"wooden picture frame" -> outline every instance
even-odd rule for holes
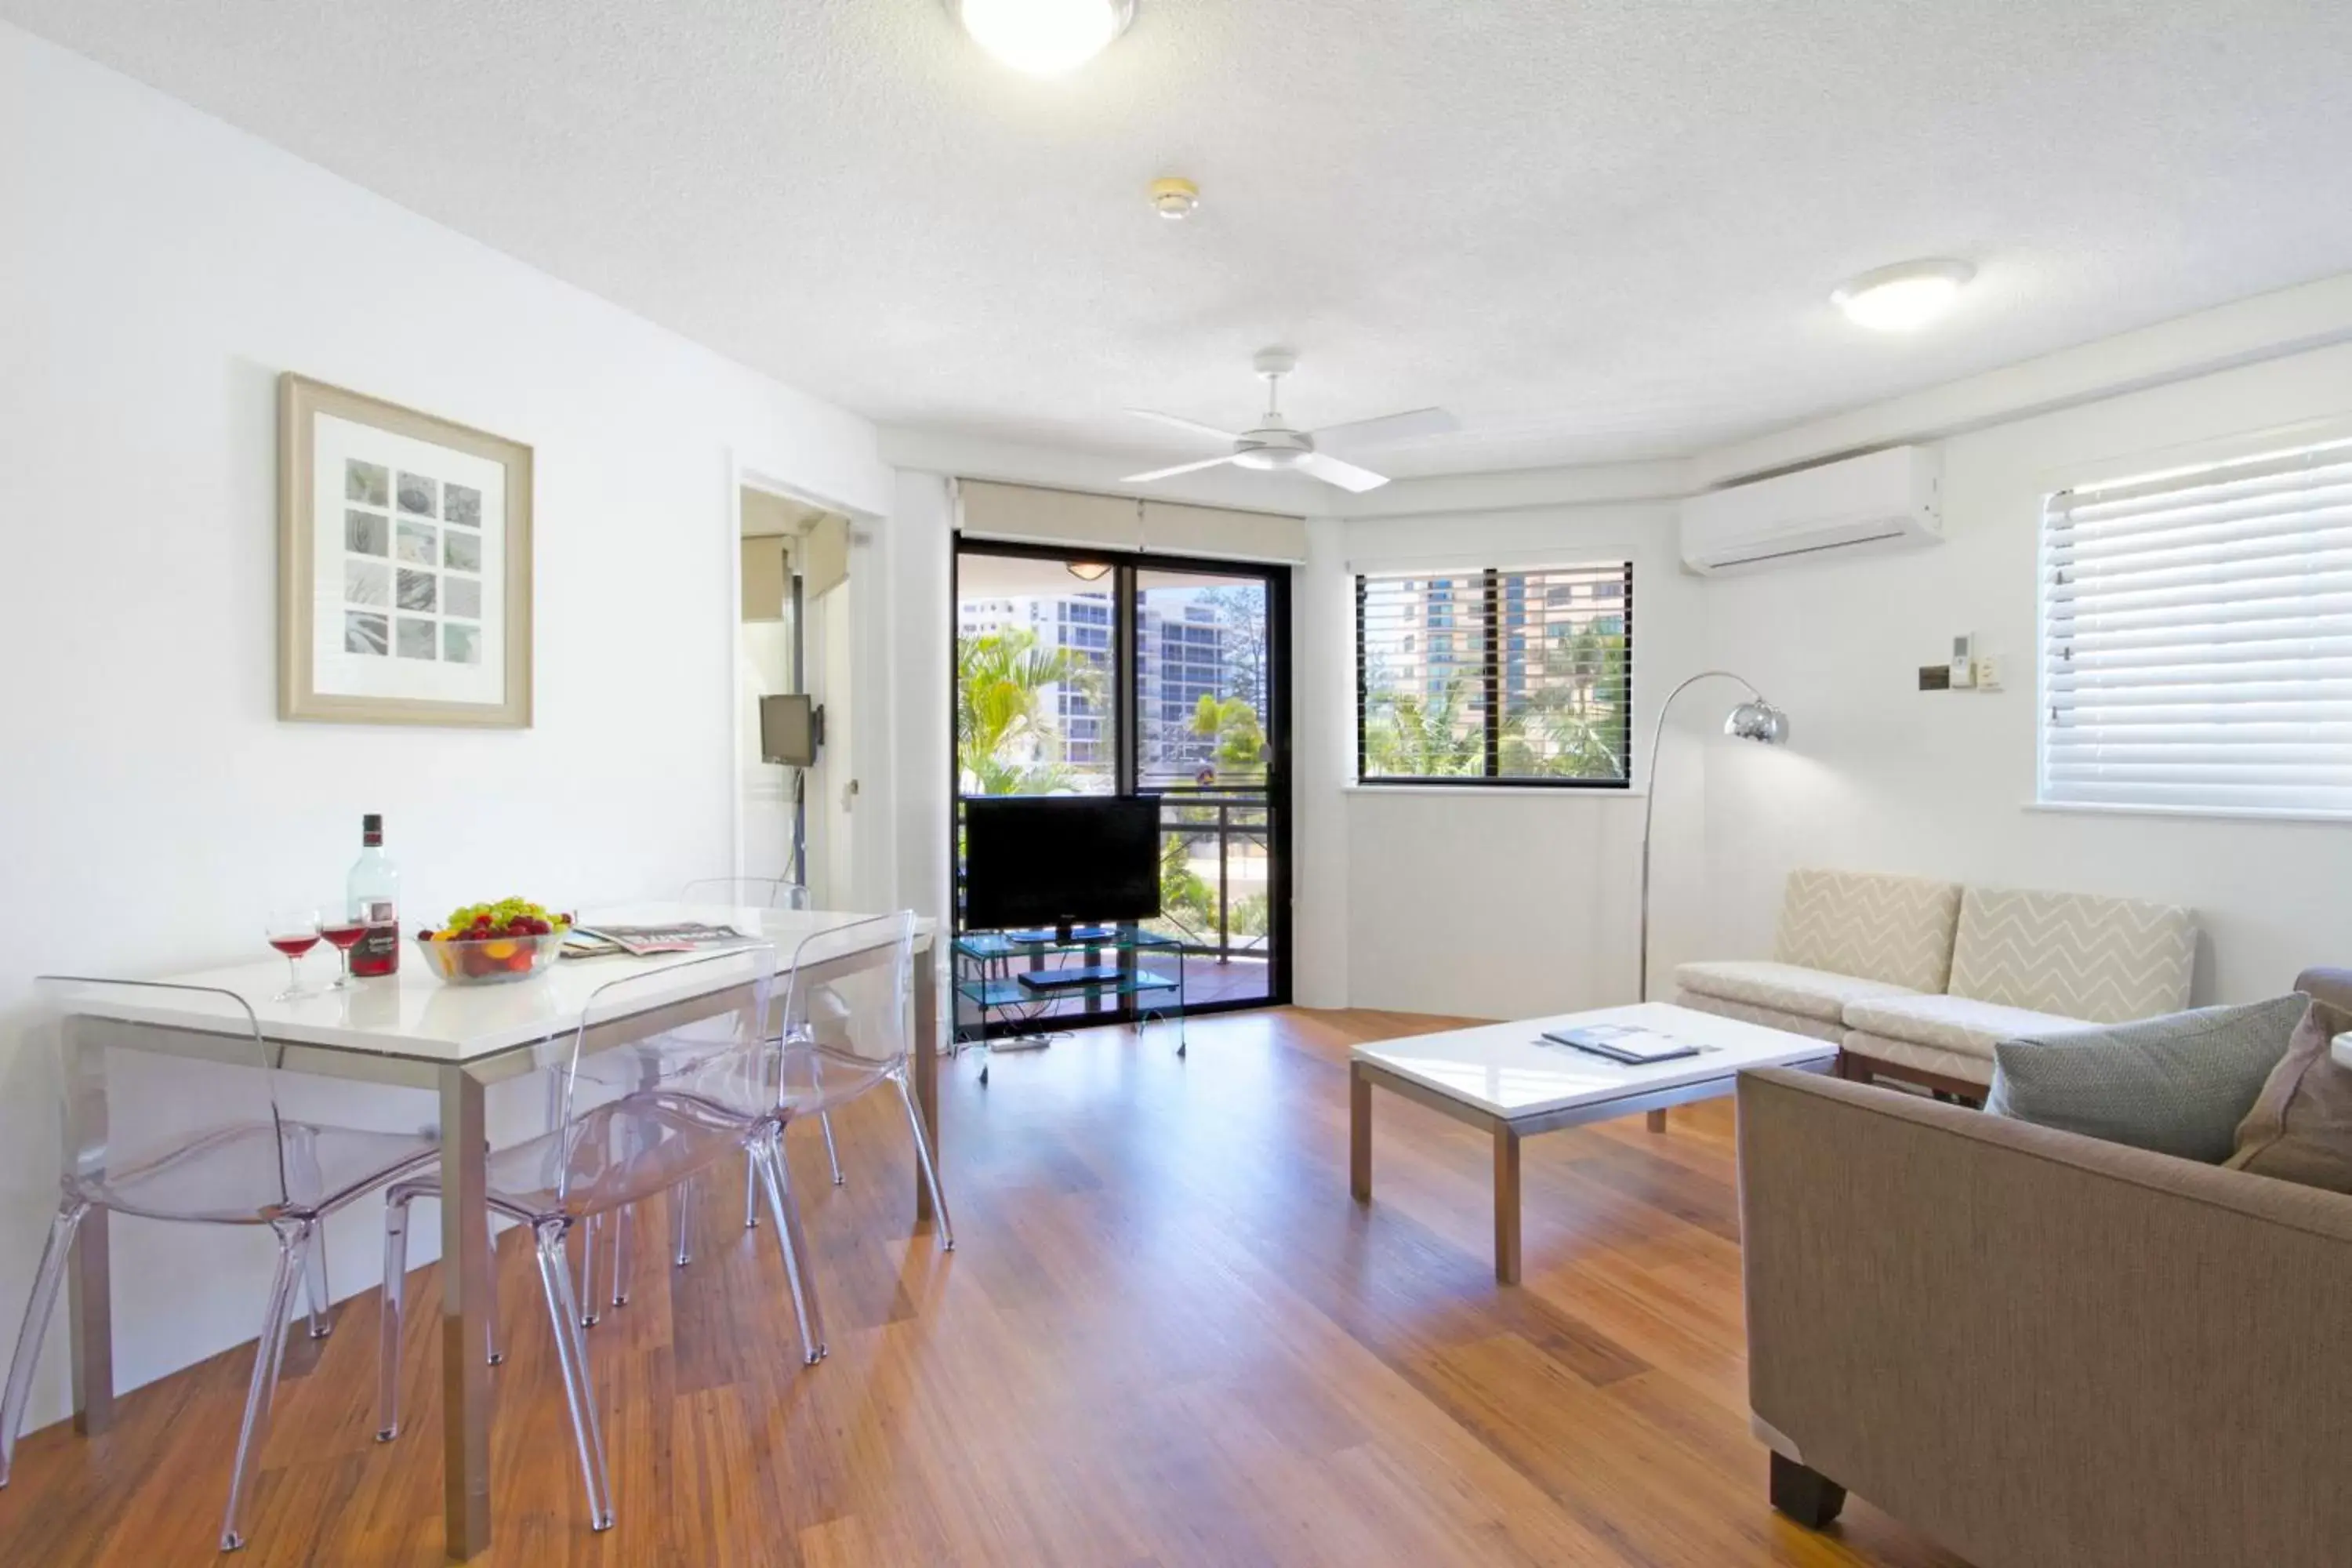
[[[278,378],[278,715],[281,721],[528,729],[532,721],[532,447],[289,372]]]

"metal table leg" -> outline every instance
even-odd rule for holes
[[[1359,1203],[1370,1203],[1372,1194],[1372,1129],[1371,1082],[1360,1063],[1350,1063],[1350,1195]]]
[[[940,1158],[940,1125],[938,1083],[940,1016],[937,974],[940,955],[934,950],[918,954],[913,979],[914,999],[914,1037],[912,1043],[912,1088],[921,1110],[933,1162]],[[917,1220],[933,1219],[933,1207],[919,1163],[915,1175]]]
[[[486,1180],[488,1145],[483,1084],[462,1066],[447,1063],[436,1072],[441,1110],[442,1296],[446,1551],[450,1560],[462,1562],[486,1552],[490,1545],[489,1449],[490,1390],[488,1370],[491,1258],[488,1240]]]
[[[75,1431],[88,1436],[109,1429],[115,1415],[110,1299],[110,1216],[104,1206],[91,1206],[80,1220],[68,1280],[72,1341],[71,1375]],[[103,1052],[83,1047],[74,1020],[67,1021],[64,1058],[68,1076],[64,1132],[68,1156],[102,1166],[110,1131]],[[94,1177],[103,1172],[84,1168],[82,1174]]]
[[[1522,1275],[1521,1179],[1520,1135],[1507,1121],[1496,1121],[1493,1125],[1495,1180],[1494,1213],[1496,1279],[1502,1284],[1518,1284]]]

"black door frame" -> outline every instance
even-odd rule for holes
[[[968,552],[1063,563],[1102,563],[1112,567],[1116,680],[1113,692],[1115,788],[1123,794],[1171,794],[1139,788],[1136,643],[1137,574],[1155,570],[1257,578],[1266,587],[1268,670],[1266,777],[1269,915],[1268,995],[1187,1006],[1188,1016],[1289,1005],[1292,1000],[1294,930],[1292,876],[1293,730],[1291,606],[1293,568],[1285,564],[970,538],[957,531],[950,540],[949,762],[951,923],[961,933],[961,770],[956,735],[961,640],[961,557]],[[1086,1026],[1134,1021],[1135,1008],[1124,1001],[1120,1007],[1066,1020]]]

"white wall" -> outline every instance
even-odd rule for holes
[[[2086,477],[2169,467],[2248,436],[2330,419],[2352,415],[2352,348],[2334,347],[1981,430],[1943,442],[1947,544],[1918,552],[1718,581],[1703,590],[1708,655],[1747,673],[1790,712],[1795,742],[1786,756],[1733,746],[1711,752],[1706,787],[1712,920],[1698,939],[1722,955],[1766,951],[1781,875],[1793,865],[1823,865],[1914,872],[1979,882],[2135,896],[2195,907],[2206,935],[2197,984],[2198,1000],[2241,1001],[2282,993],[2305,964],[2352,962],[2352,825],[2034,812],[2037,525],[2042,495]],[[2005,691],[1921,693],[1916,668],[1945,658],[1951,636],[1970,631],[2006,665]]]
[[[1347,787],[1352,783],[1354,738],[1352,658],[1355,605],[1347,569],[1347,526],[1335,519],[1307,520],[1308,560],[1292,572],[1292,769],[1293,997],[1298,1005],[1310,1007],[1346,1007],[1350,996],[1352,861]]]
[[[54,1200],[56,1133],[48,1074],[17,1042],[27,975],[56,968],[146,975],[261,952],[258,923],[272,902],[339,900],[362,810],[385,812],[412,921],[462,900],[516,889],[555,902],[666,889],[731,855],[734,478],[739,462],[863,513],[887,515],[895,498],[870,427],[78,58],[0,25],[0,428],[8,567],[0,575],[0,731],[10,737],[0,790],[0,1321],[16,1321]],[[274,377],[288,368],[529,442],[537,449],[537,723],[520,733],[281,724],[274,718]],[[120,1380],[128,1387],[253,1334],[267,1279],[265,1237],[119,1226],[116,1305]],[[373,1284],[378,1241],[365,1207],[330,1227],[338,1294]],[[53,1341],[33,1419],[62,1413],[62,1331]]]
[[[1678,705],[1665,742],[1666,787],[1658,796],[1654,990],[1671,994],[1670,967],[1682,958],[1768,952],[1783,876],[1796,865],[1828,865],[2147,898],[2194,907],[2206,934],[2195,987],[2199,1002],[2279,994],[2305,964],[2352,961],[2352,828],[2347,825],[2033,811],[2036,530],[2042,496],[2066,484],[2278,440],[2289,444],[2352,416],[2352,347],[2333,346],[1976,429],[1943,441],[1948,543],[1926,551],[1702,582],[1678,567],[1671,504],[1616,503],[1321,522],[1301,590],[1301,1001],[1485,1016],[1517,1015],[1622,1000],[1633,994],[1640,797],[1342,788],[1353,767],[1351,644],[1339,619],[1347,568],[1602,559],[1623,550],[1636,561],[1637,776],[1646,782],[1655,705],[1684,673],[1722,666],[1753,679],[1792,714],[1793,744],[1769,751],[1723,741],[1716,728],[1739,689],[1726,682],[1696,687]],[[2003,692],[1920,693],[1916,676],[1967,631],[2007,667]],[[1344,801],[1345,840],[1337,847],[1315,825],[1318,813]],[[1330,950],[1330,908],[1344,908],[1344,942]]]
[[[898,476],[883,571],[894,616],[887,651],[892,709],[890,721],[893,843],[897,860],[891,895],[897,905],[940,919],[950,914],[950,637],[954,622],[950,595],[954,514],[950,480],[936,473],[901,470]]]
[[[1325,612],[1301,661],[1303,776],[1324,786],[1306,814],[1345,801],[1344,865],[1338,870],[1347,932],[1344,963],[1325,957],[1318,977],[1338,972],[1352,1005],[1492,1016],[1523,1016],[1632,999],[1636,990],[1639,834],[1649,775],[1648,734],[1657,698],[1700,665],[1702,584],[1682,573],[1673,555],[1672,507],[1652,503],[1606,503],[1436,517],[1366,519],[1318,527],[1300,600]],[[1335,787],[1354,769],[1352,613],[1339,637],[1328,636],[1333,604],[1345,604],[1350,571],[1454,566],[1570,564],[1629,559],[1634,563],[1633,635],[1638,735],[1634,790],[1493,790],[1475,787]],[[1691,713],[1720,718],[1720,703],[1696,692],[1667,737],[1669,765],[1659,809],[1654,974],[1682,955],[1703,858],[1703,771],[1691,742]],[[1304,824],[1302,880],[1311,890],[1333,879],[1327,839]],[[1302,986],[1302,1000],[1324,1001],[1332,988]]]

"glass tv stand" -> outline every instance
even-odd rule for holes
[[[1012,1025],[1017,1034],[993,1048],[1028,1050],[1046,1043],[1037,1030],[1047,1023],[1086,1026],[1092,1013],[1130,1009],[1139,1037],[1153,1020],[1174,1024],[1180,1058],[1186,1052],[1183,1026],[1185,980],[1181,940],[1130,923],[1074,927],[1066,937],[1051,930],[967,932],[952,942],[954,1046],[991,1049],[992,1026]],[[1078,1002],[1079,1012],[1057,1011],[1059,1004]],[[989,1070],[984,1060],[979,1079],[986,1084]]]

